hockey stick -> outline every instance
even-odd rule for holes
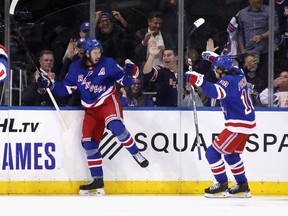
[[[36,62],[34,57],[30,51],[21,32],[16,23],[14,16],[15,9],[18,2],[18,0],[12,0],[9,11],[10,17],[14,26],[17,30],[18,35],[21,40],[24,47],[30,60],[35,68],[40,74],[41,75],[43,75],[43,71],[37,67]],[[68,129],[68,127],[62,115],[59,107],[50,89],[48,88],[46,88],[46,90],[57,112],[57,114],[66,130]]]
[[[67,131],[69,128],[62,114],[61,115],[61,111],[50,89],[51,88],[46,88],[46,90],[55,108],[57,112],[57,114],[60,119],[62,123],[62,124]],[[45,73],[41,68],[37,71],[39,71],[40,75],[44,75]],[[36,68],[37,70],[37,67]]]
[[[195,30],[203,24],[205,23],[205,22],[204,18],[200,18],[198,19],[194,22],[192,26],[190,26],[190,27],[187,32],[188,32],[188,35],[191,36]]]
[[[196,141],[198,152],[198,159],[201,160],[202,160],[201,153],[201,146],[199,133],[198,120],[196,107],[195,90],[193,85],[189,85],[191,86],[192,93],[191,91],[190,96],[193,104],[193,108],[194,120],[196,135]],[[195,30],[203,24],[205,23],[205,22],[204,18],[198,18],[188,30],[188,35],[191,36]],[[191,72],[193,71],[191,58],[188,58],[189,70]],[[187,52],[189,48],[189,42],[187,42]]]
[[[190,94],[191,100],[192,98],[193,106],[194,122],[195,126],[196,136],[196,141],[198,153],[198,159],[200,160],[202,159],[201,154],[201,146],[199,133],[198,120],[196,106],[195,92],[194,86],[192,84],[191,86],[192,92]],[[192,60],[189,58],[188,57],[189,71],[191,72],[193,71],[192,66]]]
[[[187,50],[188,51],[190,47],[190,41],[191,37],[190,39],[191,36],[197,28],[204,24],[205,22],[204,18],[200,18],[198,19],[191,25],[187,31],[188,35],[187,40],[188,38],[186,46],[188,47],[186,48]]]

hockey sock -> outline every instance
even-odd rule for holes
[[[131,155],[134,155],[138,153],[139,151],[139,150],[133,138],[128,131],[125,126],[122,122],[118,120],[114,120],[109,123],[108,128],[109,129],[111,130],[112,134],[116,136],[123,146],[129,151]]]
[[[218,151],[217,152],[211,144],[207,149],[206,154],[205,152],[206,159],[207,159],[210,166],[210,168],[217,182],[221,182],[228,181],[228,178],[226,174],[225,165],[224,161],[222,159],[221,155]]]
[[[92,141],[83,141],[82,144],[86,152],[88,167],[90,171],[92,177],[97,177],[95,176],[102,177],[103,177],[102,158],[102,156],[99,150],[98,151],[99,144],[98,142]]]
[[[225,155],[224,158],[229,165],[232,173],[237,183],[243,183],[247,182],[247,179],[245,175],[245,169],[243,161],[241,159],[239,154],[228,154],[230,155]]]

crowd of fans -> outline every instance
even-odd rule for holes
[[[207,46],[200,50],[192,45],[197,43],[188,37],[187,30],[193,22],[185,19],[184,32],[185,57],[183,60],[184,66],[182,71],[178,71],[178,51],[178,0],[161,0],[158,7],[147,14],[146,26],[139,28],[122,14],[121,10],[104,11],[100,10],[95,10],[95,36],[101,43],[103,48],[102,52],[103,56],[114,58],[119,65],[123,66],[126,59],[130,59],[139,66],[140,74],[133,86],[128,89],[116,83],[123,106],[177,106],[177,94],[179,73],[183,73],[183,106],[191,106],[190,98],[191,91],[186,85],[187,81],[184,75],[188,68],[187,61],[189,57],[192,61],[192,69],[203,74],[208,81],[215,82],[213,70],[209,64],[201,59],[201,52],[207,50],[220,54],[229,55],[239,67],[243,68],[250,86],[252,100],[255,106],[267,106],[267,101],[263,102],[264,90],[267,96],[268,80],[269,10],[269,6],[262,1],[256,0],[247,1],[246,7],[240,8],[226,25],[226,45],[215,46],[217,38],[210,37],[202,39]],[[60,66],[54,62],[58,59],[59,53],[55,54],[52,49],[42,49],[39,58],[39,66],[52,76],[51,78],[60,80],[64,78],[71,63],[78,60],[83,54],[81,47],[84,40],[89,36],[90,23],[84,19],[79,28],[79,34],[76,38],[72,36],[66,43],[66,49],[60,60]],[[35,82],[35,67],[29,71],[28,83],[22,94],[22,100],[21,105],[30,106],[45,106],[52,104],[45,90],[38,88]],[[283,15],[275,12],[274,17],[275,53],[280,49],[286,49],[287,31],[281,32],[280,27],[280,17],[288,15],[285,2],[275,0],[275,4],[283,6]],[[276,71],[275,78],[282,77],[281,82],[274,86],[274,92],[287,91],[282,86],[286,86],[288,82],[287,74],[288,68],[287,57],[283,59]],[[56,98],[59,106],[81,106],[77,92],[68,98]],[[209,100],[199,87],[196,91],[198,100],[197,106],[217,106],[217,102]],[[16,55],[17,49],[12,47],[11,55]],[[45,66],[46,59],[50,65]],[[278,102],[274,106],[280,106]],[[49,69],[42,68],[49,67]]]

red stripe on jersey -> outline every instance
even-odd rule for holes
[[[158,71],[155,69],[154,68],[154,73],[151,79],[149,80],[154,81],[156,80],[158,75]]]
[[[228,122],[224,124],[226,125],[225,126],[237,127],[252,128],[256,127],[256,123],[250,124],[240,123]]]
[[[97,107],[98,106],[97,103],[102,100],[104,99],[104,100],[106,99],[115,92],[116,92],[116,86],[113,86],[113,87],[110,92],[108,91],[107,90],[104,94],[106,95],[102,95],[101,98],[97,99],[92,105],[89,105],[89,107],[83,105],[83,104],[81,105],[85,108]],[[102,102],[100,105],[103,104]]]
[[[220,99],[224,98],[225,94],[222,90],[223,89],[219,88],[220,96],[220,98],[218,99]]]

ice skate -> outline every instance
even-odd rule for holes
[[[93,180],[87,184],[83,185],[80,186],[80,190],[79,194],[82,196],[103,196],[105,195],[104,186],[103,178],[93,178]]]
[[[148,166],[149,164],[149,162],[146,158],[145,159],[139,151],[137,154],[133,155],[133,157],[140,166],[144,168]]]
[[[250,192],[250,189],[247,182],[245,183],[237,184],[234,186],[228,189],[229,196],[235,198],[251,198],[252,196]]]
[[[228,182],[218,182],[220,183],[216,183],[216,184],[205,189],[205,197],[210,198],[227,198],[229,197],[228,188]]]

